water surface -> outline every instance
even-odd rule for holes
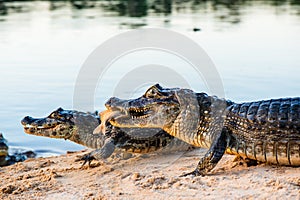
[[[226,97],[235,101],[247,101],[280,97],[299,96],[300,53],[300,6],[298,1],[238,1],[234,4],[215,1],[149,1],[125,1],[44,1],[8,2],[0,3],[0,90],[1,94],[0,103],[0,131],[4,133],[11,146],[36,150],[42,155],[61,154],[68,150],[78,150],[84,147],[69,142],[26,135],[23,131],[19,121],[26,115],[42,117],[59,107],[72,109],[74,85],[79,71],[86,58],[100,44],[116,34],[129,30],[141,28],[154,27],[165,28],[179,32],[191,38],[204,48],[215,64],[223,81]],[[95,109],[103,110],[103,103],[109,96],[111,87],[119,77],[117,69],[115,73],[108,77],[107,90],[97,91]],[[125,68],[135,65],[146,58],[154,58],[155,54],[148,52],[145,58],[140,54],[123,62]],[[207,91],[202,87],[201,80],[191,79],[192,88],[198,91]]]

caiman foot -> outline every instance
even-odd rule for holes
[[[89,153],[82,156],[78,156],[80,157],[76,159],[75,162],[84,161],[82,165],[80,166],[83,167],[87,162],[88,164],[88,166],[91,167],[91,162],[94,160],[96,160],[94,156],[91,155],[91,153]]]
[[[82,156],[75,160],[76,161],[84,161],[81,167],[83,167],[87,162],[89,167],[93,167],[91,165],[91,161],[96,160],[101,161],[99,160],[103,160],[109,157],[114,151],[115,147],[114,143],[114,139],[113,138],[110,138],[106,139],[104,144],[102,148],[98,149],[95,150],[89,153]]]
[[[193,172],[186,173],[182,175],[178,176],[180,177],[193,176],[193,177],[198,176],[205,176],[206,174],[202,172],[200,172],[200,171],[196,169],[197,170],[191,171]]]

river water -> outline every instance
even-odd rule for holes
[[[23,131],[20,121],[25,115],[40,117],[46,116],[53,110],[59,107],[73,109],[73,98],[76,79],[83,64],[94,49],[112,37],[130,30],[145,28],[162,28],[178,32],[191,39],[201,46],[213,61],[220,76],[224,87],[225,97],[237,102],[282,97],[288,97],[299,96],[300,80],[300,5],[299,1],[241,1],[226,3],[227,1],[187,1],[156,0],[140,1],[125,0],[121,1],[50,1],[0,2],[0,90],[1,94],[0,103],[0,132],[3,132],[11,147],[31,149],[37,151],[40,156],[54,155],[85,148],[71,142],[26,135]],[[118,71],[116,67],[105,79],[103,90],[96,90],[94,110],[101,110],[105,101],[111,94],[111,87],[116,84]],[[142,54],[154,59],[156,52],[146,51],[120,61],[126,69],[144,59]],[[195,90],[210,92],[202,88],[201,81],[193,78],[193,72],[187,71],[187,78]],[[146,75],[141,71],[141,77]]]

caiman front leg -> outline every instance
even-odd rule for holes
[[[107,158],[111,156],[115,149],[115,143],[113,138],[107,138],[102,148],[101,149],[97,149],[87,154],[76,160],[76,161],[80,161],[82,160],[84,161],[82,165],[83,167],[87,162],[90,167],[90,165],[92,160],[102,160]]]
[[[212,144],[209,149],[204,156],[199,162],[196,169],[192,172],[181,175],[181,177],[187,176],[190,175],[199,176],[203,176],[205,175],[215,167],[224,154],[227,147],[228,142],[227,141],[228,136],[228,132],[227,128],[224,127],[220,133],[216,135],[216,136],[213,140]]]
[[[107,138],[106,140],[105,138],[104,145],[100,148],[95,150],[89,153],[84,155],[80,158],[75,161],[84,161],[82,165],[83,167],[87,162],[90,167],[91,161],[96,160],[103,160],[111,156],[113,153],[116,147],[116,142],[117,142],[119,138],[123,136],[123,135],[124,134],[115,127],[110,128],[112,129],[107,129],[105,135]],[[101,132],[99,133],[93,133],[96,134],[102,134]]]

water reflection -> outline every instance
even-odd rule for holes
[[[4,2],[0,1],[0,15],[6,15],[7,13],[7,8]]]
[[[71,4],[73,8],[79,9],[94,8],[95,6],[95,2],[86,0],[80,0],[82,1],[74,0],[70,0],[70,4]]]
[[[300,1],[292,0],[287,1],[205,0],[103,0],[20,1],[6,1],[0,0],[0,52],[2,56],[0,60],[1,76],[0,82],[2,94],[6,98],[0,98],[1,111],[0,118],[0,128],[16,146],[34,146],[38,149],[46,148],[53,151],[53,146],[62,151],[74,149],[62,141],[28,136],[22,133],[19,121],[25,115],[43,116],[51,110],[60,106],[71,109],[74,83],[81,65],[91,51],[108,38],[116,33],[121,29],[133,29],[145,26],[161,27],[174,29],[190,36],[200,44],[205,46],[219,68],[229,95],[235,100],[253,100],[257,98],[275,97],[283,91],[282,96],[288,96],[295,95],[299,88],[298,79],[300,59],[298,55],[299,39],[299,33]],[[124,67],[138,64],[140,57],[124,62]],[[200,33],[186,33],[189,31],[199,31]]]
[[[133,0],[122,0],[118,1],[107,1],[107,3],[103,3],[102,6],[102,7],[108,11],[111,11],[116,13],[120,16],[139,17],[147,16],[148,12],[148,4],[147,0],[141,0],[137,1]]]
[[[67,2],[59,1],[50,1],[49,10],[52,11],[57,10],[62,8],[67,7],[68,2],[67,4]]]
[[[132,0],[113,0],[115,1],[107,0],[70,0],[68,1],[49,1],[50,3],[49,10],[54,10],[66,7],[79,10],[88,9],[97,9],[106,11],[118,16],[139,17],[144,17],[150,15],[161,15],[159,14],[169,15],[175,13],[180,13],[197,12],[201,13],[212,12],[218,13],[217,18],[234,24],[240,22],[243,10],[248,7],[264,4],[274,7],[281,7],[285,10],[287,6],[293,12],[291,13],[300,15],[300,0],[268,0],[260,1],[238,0],[186,0],[182,1],[178,0],[138,0],[140,1]],[[11,13],[29,11],[26,3],[18,1],[15,2],[11,0],[8,1],[0,0],[0,15],[7,15]],[[30,8],[34,10],[34,7]]]
[[[18,13],[23,12],[30,11],[26,5],[21,2],[17,2],[11,1],[0,0],[0,15],[6,15],[10,13]]]
[[[158,13],[162,13],[167,15],[172,13],[172,0],[155,0],[151,6],[150,7],[151,10],[153,10],[153,12]]]

